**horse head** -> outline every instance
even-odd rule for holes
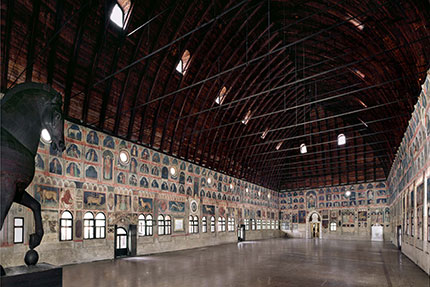
[[[65,150],[64,131],[64,120],[61,109],[62,103],[61,95],[53,89],[51,91],[55,93],[51,100],[45,105],[44,111],[41,116],[42,129],[46,129],[49,133],[52,141],[51,144],[53,149],[61,153]]]

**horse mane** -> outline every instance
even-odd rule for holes
[[[19,84],[15,86],[11,89],[7,90],[3,98],[1,99],[0,106],[3,106],[9,99],[22,92],[27,91],[34,90],[39,92],[41,91],[45,91],[47,95],[51,95],[52,103],[53,104],[58,105],[56,104],[61,105],[62,103],[62,98],[60,94],[53,88],[50,85],[41,83],[30,82],[26,82],[26,83]]]

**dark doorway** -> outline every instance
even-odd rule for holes
[[[243,224],[241,224],[238,230],[238,241],[240,242],[245,240],[245,225]]]
[[[402,240],[402,229],[400,225],[398,226],[397,227],[397,245],[399,250],[401,250]]]
[[[128,233],[129,241],[129,251],[130,249],[129,255],[132,256],[136,256],[137,252],[137,225],[129,225],[129,235]]]
[[[118,227],[116,228],[115,241],[115,257],[127,256],[128,254],[128,238],[126,229],[122,227]]]

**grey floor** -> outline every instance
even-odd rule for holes
[[[391,245],[392,244],[379,242],[332,240],[278,239],[239,243],[146,256],[66,266],[63,271],[63,287],[110,286],[285,286],[426,286],[430,286],[429,276]]]

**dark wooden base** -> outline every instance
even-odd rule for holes
[[[41,263],[34,266],[21,266],[6,268],[6,275],[1,277],[0,278],[0,286],[5,287],[43,287],[47,287],[45,286],[54,287],[62,287],[62,267],[59,267],[44,263]]]

